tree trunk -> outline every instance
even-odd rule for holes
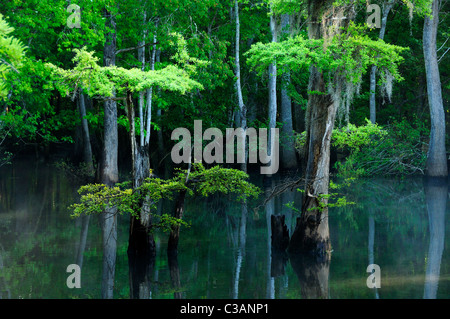
[[[132,93],[128,90],[126,99],[130,129],[130,137],[132,160],[132,166],[133,188],[138,189],[149,175],[150,169],[150,156],[149,152],[150,130],[152,89],[148,89],[139,93],[139,116],[140,132],[139,145],[137,145],[135,130],[135,113],[132,96]],[[139,217],[133,216],[130,217],[128,256],[133,267],[138,267],[139,262],[147,262],[153,261],[156,253],[154,237],[151,232],[152,225],[150,212],[151,200],[148,196],[139,202],[136,209],[139,213]],[[145,70],[145,43],[146,31],[144,31],[143,37],[143,41],[139,42],[142,47],[138,49],[138,58],[141,64],[141,69]],[[155,45],[154,45],[151,62],[151,69],[154,70],[154,61]],[[147,108],[144,116],[144,98],[145,94],[147,101]],[[143,17],[144,23],[146,23],[146,13],[144,10]],[[141,276],[137,278],[145,279],[148,276]],[[154,37],[154,43],[156,42],[156,34]],[[146,282],[141,284],[147,285]]]
[[[136,208],[139,212],[139,218],[132,216],[130,222],[129,239],[128,254],[132,257],[141,256],[139,257],[145,256],[149,258],[153,258],[155,254],[155,244],[153,236],[150,231],[151,231],[150,205],[150,198],[145,198],[140,202]],[[128,90],[126,102],[128,111],[128,117],[130,128],[130,136],[132,159],[132,166],[133,188],[135,189],[141,186],[144,181],[149,175],[149,171],[150,167],[148,149],[144,146],[138,146],[136,142],[135,129],[135,113],[132,101],[132,94]]]
[[[376,121],[376,76],[377,68],[374,64],[371,69],[370,78],[370,120],[373,125]],[[381,22],[381,26],[379,35],[379,39],[384,39],[388,15],[394,4],[395,0],[390,0],[384,7],[383,14]]]
[[[247,172],[248,147],[246,139],[247,119],[247,108],[243,100],[241,81],[240,56],[240,30],[239,9],[238,0],[235,0],[235,20],[236,26],[235,49],[235,62],[236,90],[238,99],[239,113],[240,116],[238,125],[243,129],[242,140],[241,144],[243,148],[240,152],[244,152],[244,160],[241,164],[241,171]],[[241,220],[239,234],[240,232],[240,245],[238,251],[233,291],[233,298],[237,300],[239,289],[239,281],[242,262],[245,252],[246,223],[247,213],[247,203],[244,198],[241,203]]]
[[[239,151],[245,153],[245,159],[243,163],[241,163],[241,170],[247,173],[247,149],[246,136],[245,132],[247,128],[247,109],[245,104],[244,104],[241,85],[241,80],[240,57],[240,32],[239,9],[238,2],[239,1],[235,0],[235,17],[236,27],[235,50],[235,64],[236,88],[238,100],[239,110],[239,114],[240,116],[238,125],[244,130],[244,134],[239,138],[243,139],[242,143],[243,149]]]
[[[117,108],[116,101],[111,99],[104,102],[104,136],[103,155],[101,173],[101,179],[102,183],[112,186],[114,184],[118,181],[118,141],[117,118]],[[105,10],[106,23],[108,28],[113,30],[106,34],[106,41],[104,47],[104,66],[115,66],[116,38],[116,26],[113,15],[107,10]]]
[[[309,94],[308,101],[309,124],[307,134],[307,147],[306,151],[307,161],[305,176],[305,192],[303,197],[301,215],[297,220],[297,224],[288,247],[290,253],[305,252],[320,256],[328,257],[331,250],[330,238],[329,236],[327,198],[321,195],[328,195],[329,179],[330,147],[331,136],[335,120],[337,107],[332,98],[327,92],[326,84],[322,73],[313,65],[310,69],[309,91],[320,92],[322,94]],[[311,21],[308,32],[310,38],[320,38],[323,34],[321,19],[321,13],[326,5],[330,5],[330,1],[321,2],[309,1],[309,14]]]
[[[180,229],[180,225],[176,224],[171,227],[171,231],[168,242],[168,246],[167,250],[169,255],[177,255],[177,250],[178,246]],[[184,207],[187,191],[188,190],[184,189],[179,192],[175,207],[174,217],[178,219],[182,219],[184,211]],[[186,187],[190,182],[189,177],[191,169],[191,161],[189,164],[187,171],[185,182]]]
[[[94,169],[92,149],[91,144],[88,123],[86,117],[85,95],[81,92],[79,95],[79,108],[81,120],[83,136],[83,159],[87,167],[89,174],[94,174]]]
[[[146,129],[145,146],[146,144],[147,148],[150,142],[151,125],[152,109],[152,103],[153,87],[146,89],[147,100],[146,123]],[[150,69],[153,70],[155,69],[156,47],[157,36],[156,35],[156,29],[155,32],[153,39],[153,47],[150,64]]]
[[[168,244],[168,248],[167,249],[169,254],[176,255],[177,251],[180,233],[180,226],[178,225],[174,225],[169,236]],[[179,194],[177,200],[175,208],[175,212],[174,217],[180,219],[183,217],[184,209],[184,204],[186,196],[186,190],[182,190]]]
[[[430,140],[426,168],[428,176],[439,177],[443,177],[448,175],[445,141],[445,114],[443,106],[442,92],[437,55],[436,39],[439,20],[439,12],[440,0],[434,0],[432,4],[432,17],[426,16],[425,18],[423,34],[423,45],[427,85],[428,101],[430,110],[431,124]]]
[[[293,128],[292,105],[291,99],[288,93],[288,88],[291,81],[289,72],[282,74],[281,102],[281,107],[280,114],[282,125],[283,125],[281,129],[283,140],[281,144],[281,163],[283,168],[289,170],[297,167],[297,161],[294,143]],[[289,14],[283,14],[281,18],[281,24],[282,32],[289,35],[290,33],[289,29],[290,21],[289,23],[290,18]]]
[[[272,131],[271,129],[276,127],[277,111],[277,97],[276,92],[277,70],[276,63],[269,64],[269,79],[268,88],[269,92],[268,103],[269,130],[268,145],[267,143],[268,150],[267,154],[271,154],[272,144]],[[273,12],[272,7],[270,10],[270,27],[272,38],[272,42],[277,42],[276,23],[276,18]]]
[[[127,251],[129,267],[130,281],[130,298],[146,299],[150,298],[151,290],[152,274],[155,266],[156,246],[151,230],[152,226],[150,216],[150,198],[148,197],[139,202],[136,208],[139,212],[139,218],[132,216],[130,217],[129,242]],[[148,148],[135,145],[133,168],[133,188],[139,187],[148,176],[150,166]]]
[[[285,223],[285,215],[271,215],[271,244],[272,250],[276,250],[281,252],[285,251],[288,245],[289,241],[289,232],[287,227]]]
[[[159,161],[158,168],[161,163],[161,162],[164,157],[165,146],[164,145],[163,131],[162,120],[162,112],[161,108],[158,108],[156,112],[156,113],[159,129],[157,132],[158,154],[159,152],[158,161]],[[159,50],[155,50],[155,63],[161,62],[160,61],[161,50],[157,49]],[[161,90],[159,89],[156,91],[158,92]]]
[[[112,186],[118,181],[118,142],[117,119],[117,106],[115,101],[111,99],[104,102],[104,142],[100,175],[101,183]],[[117,216],[115,208],[110,208],[105,210],[102,215],[102,232],[104,252],[103,257],[102,297],[102,298],[109,299],[113,298],[117,237]],[[112,13],[105,8],[104,16],[106,17],[106,26],[112,30],[106,36],[106,41],[104,47],[104,66],[115,66],[116,38],[116,25]]]
[[[145,128],[144,121],[144,102],[145,100],[144,95],[145,91],[141,91],[140,93],[139,91],[139,103],[138,107],[139,113],[140,143],[138,144],[142,147],[144,144],[145,139],[144,126]],[[138,46],[142,46],[138,49],[138,59],[141,64],[141,70],[144,71],[145,69],[145,39],[142,41],[138,41]]]

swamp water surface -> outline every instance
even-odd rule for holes
[[[331,208],[329,214],[330,233],[333,250],[329,264],[319,267],[309,266],[290,259],[272,256],[270,240],[270,214],[284,214],[291,234],[295,226],[296,214],[284,204],[291,203],[300,210],[301,192],[284,192],[256,210],[263,200],[249,202],[246,209],[230,198],[220,196],[190,199],[186,204],[185,218],[190,224],[190,228],[182,228],[177,263],[169,263],[166,251],[168,235],[156,232],[157,256],[146,284],[139,289],[140,298],[403,298],[450,298],[449,218],[448,194],[446,186],[425,187],[422,178],[394,179],[382,179],[358,180],[348,189],[343,192],[348,200],[357,203],[341,208]],[[100,219],[96,216],[71,219],[67,207],[78,199],[77,185],[53,166],[26,161],[20,161],[0,168],[0,298],[101,298],[102,276],[102,241]],[[115,275],[114,298],[130,298],[130,279],[127,253],[129,216],[120,216],[118,224],[118,237]],[[70,274],[66,270],[69,264],[79,264],[81,268],[81,288],[68,288],[66,281]],[[369,264],[380,265],[380,289],[369,289],[366,282],[369,274],[366,270]],[[166,203],[158,207],[163,210],[171,206]],[[272,185],[280,183],[281,179],[273,178]],[[258,185],[263,186],[263,182],[255,181]]]

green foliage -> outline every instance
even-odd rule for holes
[[[389,124],[385,125],[373,124],[365,118],[366,124],[359,126],[350,123],[342,128],[335,128],[332,133],[331,144],[333,148],[340,156],[334,167],[338,176],[345,178],[398,175],[424,174],[428,146],[429,130],[426,124],[418,120],[411,123],[405,120],[400,121],[394,120]],[[295,146],[298,151],[302,150],[306,142],[306,132],[296,134]]]
[[[0,27],[2,48],[0,58],[16,68],[19,74],[2,61],[0,67],[8,69],[6,77],[0,75],[1,95],[10,94],[10,99],[0,99],[0,138],[6,137],[3,147],[10,152],[16,142],[45,144],[71,141],[79,137],[74,129],[81,123],[74,102],[64,96],[73,97],[80,90],[92,97],[103,99],[115,91],[120,100],[128,89],[137,97],[137,92],[154,86],[152,101],[152,130],[161,130],[163,139],[169,140],[171,130],[178,127],[192,128],[193,119],[202,119],[205,125],[222,129],[235,125],[236,103],[234,70],[235,64],[234,50],[235,24],[232,10],[233,2],[222,0],[125,1],[121,0],[103,1],[79,0],[75,3],[81,7],[81,28],[68,28],[66,22],[70,14],[66,9],[69,2],[60,0],[4,0],[0,9],[7,27]],[[287,0],[259,1],[239,0],[241,35],[240,47],[241,55],[241,78],[244,102],[248,109],[248,125],[257,128],[267,124],[267,66],[276,59],[279,74],[289,70],[291,77],[289,95],[300,107],[296,108],[293,115],[296,129],[303,127],[304,111],[308,95],[319,93],[308,91],[309,67],[313,65],[322,69],[330,92],[340,83],[348,82],[350,86],[357,87],[361,83],[361,95],[351,104],[346,105],[350,111],[350,122],[363,127],[368,113],[369,85],[365,74],[372,64],[378,65],[378,78],[381,82],[392,74],[396,80],[403,80],[394,86],[392,99],[388,100],[377,93],[377,120],[379,124],[392,125],[392,119],[412,121],[415,115],[426,124],[429,116],[425,95],[425,75],[422,49],[423,15],[428,13],[431,0],[398,0],[393,13],[389,14],[384,42],[378,40],[379,29],[369,29],[365,23],[367,0],[341,0],[327,1],[323,13],[332,14],[331,4],[356,11],[355,23],[330,38],[314,40],[308,39],[307,0]],[[443,2],[441,12],[437,43],[444,102],[449,96],[448,71],[450,53],[445,54],[448,46],[448,2]],[[116,21],[117,49],[116,68],[103,69],[103,50],[107,33],[111,31],[105,24],[103,9],[110,10]],[[87,107],[87,116],[93,141],[101,140],[103,115],[102,103],[95,99]],[[291,14],[290,36],[278,34],[279,43],[271,43],[268,11],[275,15],[279,34],[280,14]],[[128,121],[122,103],[118,102],[118,124],[128,129]],[[144,39],[146,63],[142,72],[136,48]],[[26,44],[26,57],[4,51],[14,42],[17,48]],[[155,47],[158,53],[154,71],[150,71],[150,60]],[[347,163],[350,171],[355,165],[356,158],[349,157]],[[382,5],[385,0],[376,0],[369,3]],[[409,9],[413,10],[414,16],[410,21]],[[341,92],[344,96],[348,89],[343,86]],[[155,35],[157,40],[156,46],[151,45]],[[12,63],[15,55],[21,61]],[[255,71],[266,76],[257,77]],[[138,135],[140,121],[136,125]]]
[[[76,182],[78,184],[85,183],[91,181],[94,177],[94,173],[87,163],[83,162],[80,163],[76,166],[70,162],[63,160],[55,162],[54,166],[68,177],[72,181]]]
[[[217,166],[207,169],[201,164],[193,164],[191,171],[178,169],[175,173],[173,178],[165,180],[155,177],[147,178],[140,187],[133,189],[130,182],[119,183],[112,187],[101,184],[90,184],[80,187],[78,192],[81,196],[80,203],[72,204],[69,208],[72,217],[78,217],[83,214],[88,215],[101,213],[108,208],[115,207],[120,214],[129,214],[139,218],[141,201],[149,202],[152,211],[156,209],[156,204],[162,199],[172,200],[177,192],[186,191],[189,196],[199,195],[205,197],[217,193],[228,194],[235,193],[238,200],[248,197],[257,197],[261,190],[247,181],[249,175],[239,170],[222,168]],[[164,211],[162,215],[151,214],[156,221],[153,226],[165,230],[169,230],[172,224],[187,225],[181,220],[173,217]]]
[[[13,158],[13,154],[11,152],[5,151],[3,151],[0,147],[0,167],[4,165],[11,164],[11,159]]]
[[[305,71],[311,65],[315,66],[330,76],[343,76],[347,82],[356,84],[361,81],[362,76],[370,66],[375,65],[384,72],[389,72],[397,81],[402,79],[398,71],[398,65],[403,59],[400,55],[406,48],[388,44],[381,40],[374,41],[364,34],[365,28],[352,23],[341,33],[336,35],[331,39],[307,39],[304,35],[299,35],[281,42],[273,42],[265,44],[260,42],[252,46],[246,54],[248,58],[247,62],[260,74],[266,71],[269,65],[275,61],[281,72],[285,72],[289,70],[300,72]]]
[[[318,206],[310,208],[309,211],[318,210],[321,212],[325,209],[332,208],[341,208],[345,207],[349,205],[355,205],[355,202],[347,200],[347,197],[342,193],[337,192],[337,190],[348,188],[353,182],[356,178],[346,178],[338,184],[330,180],[329,189],[336,191],[331,193],[325,194],[319,194],[317,197]],[[295,207],[294,202],[291,202],[284,204],[286,207],[299,214],[301,214],[301,210]],[[297,188],[297,192],[298,191],[304,194],[306,190]]]
[[[5,81],[10,72],[14,72],[19,73],[19,70],[22,65],[22,61],[25,56],[25,52],[26,48],[20,40],[10,35],[14,30],[3,17],[0,13],[0,99],[5,99],[8,94],[8,89],[6,85]]]
[[[385,137],[387,133],[382,127],[377,124],[373,124],[368,120],[366,118],[366,125],[357,127],[357,126],[350,123],[345,127],[340,129],[335,129],[332,135],[332,145],[338,148],[342,149],[346,147],[350,149],[353,152],[359,151],[363,147],[368,145],[373,142],[373,138],[380,138]]]
[[[205,197],[217,193],[227,194],[236,193],[238,201],[247,197],[257,197],[260,192],[259,188],[258,188],[246,180],[249,178],[248,174],[240,170],[234,169],[226,169],[217,165],[211,168],[207,169],[201,164],[194,164],[194,170],[190,173],[189,178],[195,184],[194,189],[197,194]],[[178,176],[182,179],[185,175],[185,171],[181,171]]]
[[[53,73],[59,81],[58,88],[66,95],[76,92],[79,87],[91,97],[113,97],[114,94],[121,95],[125,95],[127,91],[135,92],[139,92],[151,87],[157,86],[165,90],[174,91],[183,94],[187,91],[195,88],[200,89],[202,88],[201,84],[191,79],[189,75],[195,72],[196,66],[205,66],[204,62],[194,58],[190,58],[185,48],[185,40],[180,36],[175,34],[174,37],[179,49],[173,58],[183,67],[169,65],[160,70],[143,71],[137,68],[127,69],[115,66],[103,67],[99,66],[98,62],[99,58],[95,57],[94,52],[88,52],[84,46],[82,49],[74,49],[75,56],[73,60],[75,67],[69,70],[62,69],[51,63],[46,64],[52,69]]]
[[[367,119],[365,125],[357,127],[351,124],[346,127],[334,130],[332,136],[332,145],[339,150],[348,154],[343,161],[338,161],[335,165],[339,176],[347,177],[352,176],[403,175],[407,175],[419,173],[423,174],[426,160],[427,142],[429,133],[424,124],[417,121],[412,125],[406,121],[395,121],[388,125],[382,126],[370,123]]]
[[[65,130],[72,129],[79,121],[75,113],[68,110],[62,110],[59,114],[55,114],[54,110],[48,110],[48,112],[36,110],[33,112],[27,108],[18,106],[1,114],[0,115],[0,119],[1,125],[0,130],[4,130],[2,134],[6,137],[29,140],[35,140],[37,139],[44,143],[65,141],[68,142],[73,142],[72,138],[64,133]],[[61,132],[61,135],[57,135]]]

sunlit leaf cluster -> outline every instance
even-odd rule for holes
[[[206,66],[207,62],[194,58],[190,57],[186,49],[186,43],[183,37],[178,34],[173,34],[173,44],[178,48],[173,57],[177,64],[171,64],[159,70],[153,70],[143,71],[138,68],[134,68],[128,69],[121,67],[114,66],[102,67],[98,64],[99,59],[95,56],[93,51],[87,51],[86,47],[79,49],[74,49],[75,56],[72,61],[75,65],[73,69],[66,70],[50,63],[46,65],[52,69],[55,76],[55,80],[58,87],[66,96],[75,93],[79,89],[90,96],[100,98],[110,98],[116,96],[125,95],[128,91],[135,92],[139,92],[152,87],[158,87],[164,90],[175,92],[183,94],[193,89],[202,89],[202,85],[191,78],[191,74],[195,74],[197,67],[201,67]]]
[[[14,72],[18,73],[25,55],[26,48],[21,41],[11,35],[14,30],[14,28],[10,26],[4,18],[2,14],[0,14],[0,99],[5,99],[8,93],[8,90],[5,81],[7,76],[10,72]]]
[[[298,72],[305,72],[311,66],[315,66],[331,78],[342,75],[348,82],[355,83],[360,82],[363,74],[365,74],[370,66],[375,65],[380,69],[390,73],[397,81],[402,79],[398,71],[398,65],[404,60],[400,54],[407,49],[398,46],[386,43],[382,40],[373,40],[364,34],[364,29],[352,23],[341,33],[336,35],[331,39],[309,39],[302,35],[290,38],[282,42],[258,43],[252,46],[246,54],[248,57],[247,61],[260,75],[265,72],[270,64],[275,62],[280,73],[291,71]]]
[[[172,179],[163,179],[153,176],[146,179],[141,186],[133,189],[130,182],[119,183],[112,187],[102,184],[88,184],[79,188],[80,202],[70,206],[71,217],[78,217],[82,215],[100,214],[108,208],[115,208],[119,214],[129,214],[139,218],[142,200],[149,201],[152,211],[156,211],[156,204],[163,199],[171,200],[181,191],[185,191],[190,196],[198,195],[205,197],[216,193],[237,195],[237,200],[249,197],[257,197],[261,191],[258,187],[247,181],[248,175],[240,170],[224,168],[217,166],[207,169],[201,164],[193,164],[191,170],[178,169]],[[167,229],[171,227],[166,227],[169,221],[180,224],[181,220],[175,219],[167,212],[162,212],[162,215],[151,213],[159,221],[153,226]]]

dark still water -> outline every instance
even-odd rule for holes
[[[356,182],[342,193],[356,205],[330,209],[329,220],[333,250],[329,264],[320,266],[272,256],[270,244],[270,214],[284,214],[291,232],[295,225],[296,213],[284,205],[290,202],[300,210],[301,192],[285,192],[255,210],[263,201],[249,202],[246,208],[225,196],[190,199],[186,206],[185,218],[192,226],[182,229],[177,260],[169,262],[166,252],[168,235],[156,232],[157,256],[145,279],[137,287],[141,298],[402,298],[450,298],[449,217],[446,205],[448,194],[446,187],[425,187],[421,178],[400,180],[396,179],[373,179]],[[0,298],[101,298],[102,276],[102,239],[99,217],[71,219],[66,208],[77,199],[77,184],[52,166],[31,162],[19,162],[0,168]],[[121,216],[119,220],[114,298],[130,298],[130,276],[127,253],[128,235],[128,216]],[[72,274],[65,271],[71,263],[81,266],[81,288],[67,288],[67,278]],[[369,263],[380,265],[379,289],[370,289],[367,285]],[[158,207],[163,211],[169,202]],[[271,185],[280,184],[275,178]]]

